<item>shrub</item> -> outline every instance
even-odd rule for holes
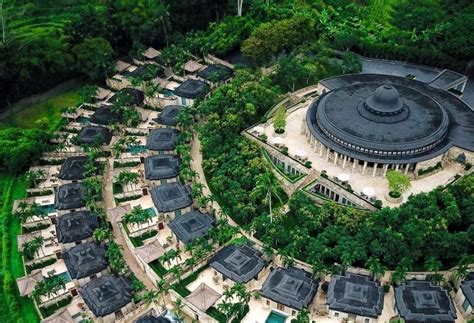
[[[284,155],[288,155],[288,147],[282,147],[281,151]]]
[[[311,168],[312,166],[312,162],[310,161],[306,161],[304,165],[305,165],[306,168]]]
[[[390,197],[395,198],[399,198],[401,195],[401,193],[397,191],[390,191],[389,194]]]
[[[383,286],[383,290],[386,295],[390,290],[390,284],[384,284]]]
[[[267,142],[268,138],[269,137],[265,134],[261,134],[260,136],[259,134],[259,139],[263,141],[263,142]]]
[[[134,167],[139,165],[140,163],[140,161],[134,161],[124,162],[114,161],[113,166],[115,168],[119,168]]]
[[[120,198],[115,198],[115,200],[117,204],[120,203],[132,200],[138,199],[142,197],[142,195],[131,195],[133,196],[128,196]]]
[[[472,164],[468,162],[465,164],[464,170],[467,171],[471,169],[472,168]]]
[[[45,196],[50,195],[54,193],[52,190],[42,190],[44,191],[39,191],[27,192],[27,196],[30,197]]]
[[[329,283],[325,281],[325,282],[322,283],[321,288],[324,293],[327,293],[329,285]]]
[[[44,261],[35,263],[30,265],[26,265],[26,270],[28,274],[32,272],[33,270],[43,268],[50,265],[54,264],[57,260],[58,259],[52,258],[51,259],[45,260]]]
[[[377,199],[377,200],[374,201],[373,204],[376,208],[381,209],[383,206],[382,201]]]

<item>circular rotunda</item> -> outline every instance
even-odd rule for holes
[[[417,163],[429,161],[440,162],[442,156],[453,144],[449,134],[456,120],[451,120],[448,110],[454,105],[460,106],[452,94],[432,88],[424,83],[399,77],[372,77],[359,79],[355,82],[348,82],[344,79],[338,83],[331,80],[331,87],[311,103],[306,114],[306,123],[304,131],[315,152],[319,149],[320,156],[337,164],[341,163],[344,169],[349,163],[354,168],[360,164],[363,174],[369,166],[375,176],[378,169],[382,169],[381,175],[385,175],[388,169],[400,169],[406,173],[415,171]]]

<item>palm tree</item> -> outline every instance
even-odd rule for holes
[[[146,290],[143,295],[142,298],[146,305],[150,305],[150,304],[154,303],[157,298],[157,291],[150,290]]]
[[[461,258],[461,259],[453,270],[453,276],[454,282],[455,284],[466,277],[469,274],[470,270],[469,264],[471,263],[474,257],[470,256],[465,256]]]
[[[374,279],[378,280],[382,277],[383,277],[386,271],[386,267],[385,267],[381,264],[379,259],[375,257],[370,257],[367,261],[365,265],[371,272],[374,277]]]
[[[166,308],[166,304],[164,296],[167,295],[168,292],[171,288],[170,284],[165,280],[163,279],[159,281],[157,281],[157,287],[158,291],[156,293],[156,297],[161,299],[163,302],[163,308]]]
[[[45,240],[43,236],[38,236],[29,241],[24,243],[22,247],[22,252],[25,257],[29,260],[33,259],[35,255],[39,255],[39,253],[38,253],[42,246]]]
[[[172,303],[173,307],[172,311],[175,316],[180,320],[184,320],[184,315],[182,299],[181,298],[177,298],[176,301],[175,301]]]
[[[60,276],[54,275],[56,276],[51,276],[37,283],[34,290],[33,291],[33,296],[37,298],[41,296],[47,296],[48,298],[56,294],[63,289],[65,289],[65,286],[66,282],[64,278]]]
[[[132,190],[134,184],[135,186],[139,181],[140,176],[138,173],[134,173],[126,171],[125,171],[123,172],[122,172],[115,178],[117,182],[121,185],[125,185],[125,187],[128,187],[129,184],[133,184],[129,186]]]
[[[30,170],[26,172],[25,173],[23,177],[26,182],[27,182],[29,188],[38,186],[38,181],[44,178],[45,174],[44,170],[39,169],[37,170]]]
[[[179,283],[181,282],[182,270],[182,268],[178,265],[176,265],[171,268],[170,268],[169,272],[171,272],[172,273],[174,277],[177,281]]]
[[[272,209],[272,196],[276,197],[281,204],[284,204],[278,192],[280,188],[277,180],[275,176],[272,172],[267,170],[266,172],[257,176],[256,186],[255,187],[250,194],[250,197],[253,199],[254,203],[261,200],[263,198],[265,204],[268,204],[269,208],[270,221],[273,222]]]
[[[110,241],[113,237],[112,233],[109,229],[104,227],[101,227],[94,230],[93,236],[96,241],[100,243]]]
[[[14,215],[20,219],[22,223],[24,223],[34,216],[45,217],[47,214],[44,210],[40,208],[39,203],[38,205],[35,201],[31,204],[29,204],[25,202],[20,202],[17,209],[14,213]]]
[[[123,222],[128,223],[132,223],[138,225],[142,223],[147,222],[147,223],[153,218],[153,214],[150,212],[144,209],[143,209],[140,205],[133,208],[132,211],[124,215],[123,220]]]
[[[307,308],[303,308],[298,312],[296,320],[296,323],[309,323],[310,321],[310,316],[309,318],[310,313]]]
[[[187,258],[184,263],[187,267],[191,268],[191,271],[193,271],[194,267],[195,266],[197,262],[195,258],[193,257],[189,257],[191,258]]]
[[[121,251],[123,248],[117,244],[113,241],[109,241],[109,244],[106,253],[106,257],[108,261],[109,265],[111,269],[114,273],[118,273],[122,272],[125,268],[126,266]]]

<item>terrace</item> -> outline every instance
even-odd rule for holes
[[[25,256],[25,263],[29,265],[34,263],[41,262],[45,260],[50,258],[54,258],[61,252],[61,248],[56,238],[56,232],[55,227],[52,225],[46,229],[24,234],[18,235],[17,237],[18,251],[22,252],[24,244],[33,241],[35,238],[42,237],[43,242],[39,248],[34,255],[32,259],[28,259]]]

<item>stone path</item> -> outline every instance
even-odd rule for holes
[[[112,222],[113,233],[115,240],[117,244],[123,247],[122,253],[125,261],[128,266],[139,280],[143,282],[146,288],[152,290],[156,290],[155,286],[149,278],[143,271],[140,267],[135,258],[132,254],[126,243],[125,239],[116,220],[114,219],[108,219]],[[104,202],[105,209],[106,209],[115,207],[114,203],[114,199],[112,189],[113,184],[110,167],[108,163],[106,163],[105,172]]]

